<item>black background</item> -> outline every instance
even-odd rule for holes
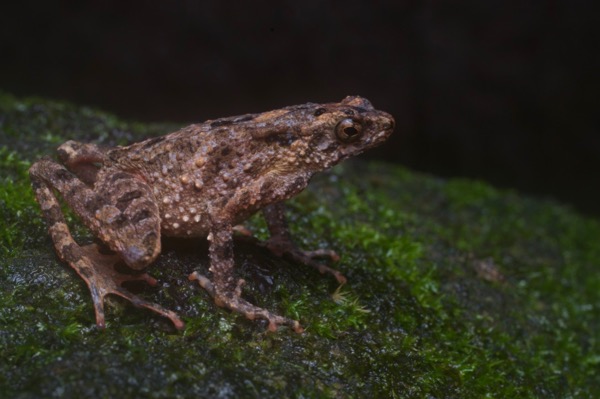
[[[598,130],[599,65],[598,14],[591,9],[592,1],[573,0],[515,1],[500,0],[444,1],[248,1],[179,1],[131,2],[109,0],[80,2],[68,1],[11,2],[0,7],[0,88],[19,96],[37,95],[96,106],[128,119],[151,121],[199,122],[206,119],[267,110],[298,103],[339,101],[348,94],[359,94],[396,117],[397,129],[388,144],[369,155],[443,176],[464,176],[484,179],[500,187],[513,187],[523,192],[558,198],[589,214],[600,215],[600,185],[596,171],[600,169],[600,136]]]

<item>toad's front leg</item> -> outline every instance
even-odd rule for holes
[[[115,265],[124,259],[128,264],[139,269],[155,258],[155,248],[144,252],[143,248],[149,248],[147,236],[138,237],[131,232],[148,223],[158,223],[152,216],[152,209],[142,209],[143,193],[149,189],[132,176],[125,173],[113,175],[107,180],[97,182],[93,190],[63,166],[49,159],[42,159],[31,167],[30,174],[37,201],[39,202],[58,256],[75,270],[86,283],[91,293],[94,304],[97,325],[101,328],[105,328],[104,305],[104,298],[110,294],[118,295],[130,301],[137,306],[144,307],[170,319],[177,329],[182,329],[184,324],[175,313],[135,296],[120,285],[125,281],[142,280],[152,285],[156,284],[155,280],[147,274],[135,275],[122,274],[115,270]],[[67,203],[92,231],[97,236],[109,244],[116,253],[108,255],[100,252],[96,245],[79,246],[72,237],[53,189],[59,192]],[[154,240],[160,244],[160,235],[155,234]]]
[[[315,260],[315,258],[329,258],[334,261],[339,260],[339,256],[332,250],[324,249],[320,250],[306,251],[297,248],[293,241],[289,232],[285,217],[285,208],[284,203],[280,202],[265,207],[262,211],[268,226],[271,236],[263,245],[277,256],[286,256],[296,262],[310,266],[316,269],[323,274],[327,273],[333,275],[341,286],[348,281],[345,276],[337,270],[329,267]]]
[[[241,290],[244,283],[243,279],[236,280],[234,273],[233,242],[231,225],[227,223],[218,223],[213,227],[213,231],[208,235],[210,258],[210,271],[213,277],[212,281],[196,272],[192,273],[189,277],[190,280],[197,280],[202,287],[213,297],[216,304],[242,314],[251,320],[260,318],[265,319],[269,322],[269,331],[276,331],[279,325],[287,325],[299,334],[304,331],[298,321],[287,318],[274,314],[267,310],[252,304],[241,297]]]

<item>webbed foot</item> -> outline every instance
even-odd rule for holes
[[[242,286],[246,283],[243,279],[238,280],[237,286],[233,292],[229,293],[222,293],[217,291],[213,283],[207,278],[194,271],[188,278],[190,281],[197,280],[200,286],[206,290],[214,299],[216,306],[224,307],[241,314],[251,320],[262,318],[268,321],[268,330],[272,332],[277,331],[278,326],[283,325],[288,326],[293,329],[296,333],[302,333],[304,330],[298,321],[274,314],[267,310],[252,304],[241,297]]]
[[[173,323],[176,329],[180,330],[184,328],[185,324],[175,313],[158,305],[145,300],[133,294],[121,286],[126,281],[144,281],[152,286],[156,285],[156,280],[146,273],[135,275],[120,273],[115,269],[115,265],[120,262],[120,258],[114,254],[107,255],[100,252],[96,243],[85,246],[77,246],[73,249],[81,251],[77,259],[69,263],[85,281],[91,292],[96,318],[96,323],[99,328],[105,328],[104,302],[105,297],[110,294],[117,295],[129,301],[137,307],[143,307],[170,319]]]

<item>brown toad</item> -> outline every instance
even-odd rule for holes
[[[313,266],[323,273],[330,273],[342,284],[346,280],[341,273],[317,262],[312,258],[321,255],[337,258],[333,251],[301,251],[293,244],[285,223],[283,201],[303,191],[313,174],[385,141],[393,130],[394,120],[391,115],[374,109],[367,99],[351,95],[338,103],[298,105],[263,113],[224,118],[190,126],[165,136],[153,138],[124,147],[109,148],[69,141],[57,148],[61,164],[45,157],[30,168],[30,177],[58,256],[78,272],[91,290],[98,327],[105,327],[103,304],[105,295],[114,294],[169,318],[179,330],[184,327],[183,321],[173,312],[135,296],[121,286],[124,281],[143,280],[153,285],[157,282],[145,273],[137,276],[117,272],[114,267],[121,260],[134,270],[142,270],[153,262],[161,252],[161,236],[180,237],[208,237],[211,279],[194,272],[188,278],[196,281],[214,298],[216,304],[240,313],[251,319],[260,318],[268,320],[270,330],[276,330],[278,325],[287,325],[299,332],[303,331],[299,322],[272,313],[241,298],[242,281],[235,278],[232,236],[233,228],[259,210],[263,211],[271,236],[264,245],[277,255],[285,255],[296,261]],[[58,193],[83,222],[113,253],[107,254],[96,245],[79,246],[70,234],[54,190]]]

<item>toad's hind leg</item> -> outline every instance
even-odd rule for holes
[[[123,258],[133,260],[135,266],[142,266],[139,262],[143,258],[138,249],[127,249],[122,238],[130,233],[125,225],[119,226],[123,218],[128,219],[127,206],[123,201],[111,211],[110,198],[99,194],[97,190],[108,190],[101,182],[96,190],[91,189],[61,165],[49,159],[41,159],[30,168],[30,175],[37,200],[49,225],[49,231],[58,256],[75,270],[86,283],[91,293],[94,304],[97,325],[101,328],[105,327],[104,306],[104,298],[110,294],[118,295],[132,302],[134,305],[144,307],[170,319],[178,330],[183,328],[184,324],[175,313],[135,296],[120,285],[125,281],[142,280],[152,285],[156,284],[155,280],[147,274],[134,276],[117,272],[114,267]],[[109,255],[101,253],[96,245],[79,246],[71,235],[53,190],[57,190],[69,205],[95,234],[104,240],[111,235],[115,240],[110,247],[118,253]],[[132,189],[138,189],[134,183]],[[106,214],[110,214],[112,218],[108,218]]]

